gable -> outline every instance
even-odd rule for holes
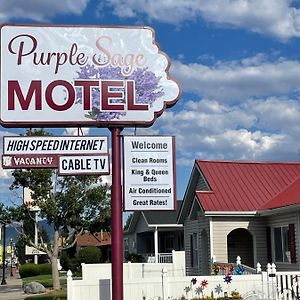
[[[177,222],[178,223],[182,224],[189,213],[191,209],[191,206],[195,197],[195,191],[203,189],[204,190],[208,190],[209,192],[210,188],[209,185],[204,175],[198,167],[196,163],[195,163],[192,170],[188,184],[182,203],[181,208],[178,215]],[[202,205],[199,202],[200,206]]]
[[[149,227],[143,214],[143,213],[142,211],[139,215],[139,216],[135,229],[135,233],[146,232],[144,231],[149,231]]]
[[[189,220],[197,220],[198,218],[199,212],[202,212],[202,207],[201,209],[200,204],[197,198],[195,197],[192,203],[191,208],[188,215]]]

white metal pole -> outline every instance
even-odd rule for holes
[[[37,223],[38,217],[37,219],[38,213],[38,211],[35,211],[35,231],[34,242],[36,246],[38,243],[38,232]],[[38,264],[38,254],[35,254],[34,257],[34,264]]]
[[[155,261],[156,263],[160,262],[158,260],[158,231],[157,227],[155,227],[154,236],[154,245],[155,257]]]

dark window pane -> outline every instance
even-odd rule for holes
[[[274,235],[275,253],[275,261],[278,262],[283,262],[283,257],[282,240],[281,229],[280,227],[278,228],[274,228]]]

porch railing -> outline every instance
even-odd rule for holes
[[[173,261],[172,253],[158,253],[158,255],[157,262],[160,263],[172,263]],[[155,255],[153,254],[149,254],[151,255],[147,255],[147,262],[150,263],[154,263],[156,262]]]
[[[158,256],[158,262],[161,263],[172,263],[173,261],[172,253],[159,253]]]

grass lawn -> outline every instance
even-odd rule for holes
[[[66,290],[61,290],[63,291],[55,291],[42,295],[29,296],[24,299],[26,300],[67,300],[67,294]]]
[[[45,287],[51,287],[53,286],[52,279],[52,275],[48,274],[46,275],[40,275],[29,277],[24,278],[22,279],[23,283],[23,285],[27,284],[33,281],[39,282],[40,283]],[[63,277],[60,277],[60,281],[61,285],[65,285],[67,281],[67,279],[64,275]]]

